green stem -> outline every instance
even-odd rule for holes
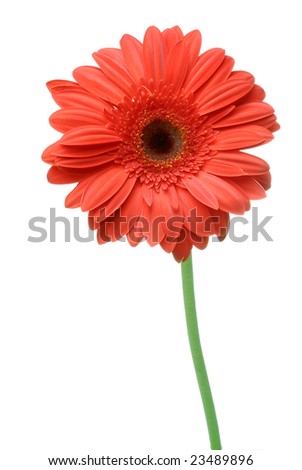
[[[185,307],[187,328],[191,352],[203,405],[206,419],[211,447],[212,450],[222,450],[218,424],[213,400],[201,346],[196,312],[192,260],[192,256],[191,254],[187,261],[181,263],[184,303]]]

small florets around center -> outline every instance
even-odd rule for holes
[[[142,135],[142,146],[146,155],[150,158],[156,160],[164,161],[177,156],[183,147],[183,140],[180,132],[178,128],[169,122],[161,119],[155,119],[148,124],[143,130]]]
[[[210,146],[215,134],[211,126],[204,126],[206,117],[199,114],[198,109],[192,101],[194,97],[174,93],[173,87],[164,87],[159,90],[149,89],[145,84],[132,99],[126,99],[112,110],[112,123],[121,139],[118,155],[115,162],[124,165],[130,177],[135,177],[142,183],[157,191],[161,188],[165,190],[171,184],[177,184],[182,185],[182,179],[185,175],[198,173],[206,160],[217,152],[211,150]]]

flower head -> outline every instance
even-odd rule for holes
[[[229,213],[241,214],[250,208],[250,199],[262,199],[270,185],[269,167],[266,162],[242,150],[267,143],[273,138],[272,133],[279,128],[272,107],[263,101],[265,97],[263,89],[254,83],[254,77],[246,71],[233,71],[234,60],[217,47],[200,54],[201,36],[199,31],[193,31],[185,36],[178,26],[161,32],[155,27],[150,27],[146,32],[143,43],[129,35],[122,36],[120,49],[111,48],[101,49],[93,55],[98,67],[84,66],[78,68],[72,73],[76,81],[54,80],[47,84],[54,99],[61,108],[50,117],[51,126],[65,135],[45,150],[42,157],[45,162],[52,165],[48,173],[50,183],[79,183],[66,198],[66,207],[78,207],[89,212],[89,226],[97,231],[98,243],[114,241],[126,235],[130,244],[134,246],[145,238],[151,246],[158,244],[167,252],[172,252],[177,261],[187,259],[193,246],[205,248],[211,235],[217,234],[222,240],[227,232]]]

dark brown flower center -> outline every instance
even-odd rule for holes
[[[183,144],[183,140],[179,129],[169,122],[161,119],[152,120],[143,130],[142,135],[142,142],[145,153],[151,158],[155,160],[166,160],[177,156],[178,153],[182,150]]]

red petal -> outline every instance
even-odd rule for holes
[[[202,96],[199,101],[199,112],[202,114],[207,114],[221,108],[233,103],[241,97],[248,93],[251,88],[251,83],[243,80],[229,80],[219,84],[210,89],[204,94]]]
[[[42,156],[41,157],[44,162],[50,164],[54,164],[56,156],[55,158],[55,155],[53,153],[54,148],[58,145],[58,142],[55,142],[46,148],[42,154]]]
[[[246,174],[241,168],[237,166],[227,162],[220,161],[215,158],[210,159],[212,160],[205,161],[204,165],[203,166],[203,171],[216,175],[221,176],[230,176],[228,177],[237,176],[241,176],[245,174]]]
[[[187,47],[189,59],[188,63],[189,71],[194,66],[198,58],[201,46],[202,40],[200,31],[196,30],[194,30],[185,35],[185,36],[183,40]]]
[[[147,184],[143,184],[142,187],[142,195],[146,203],[150,206],[152,205],[153,197],[153,189],[148,187]]]
[[[253,84],[254,84],[255,79],[253,75],[251,73],[244,71],[240,71],[240,70],[238,71],[233,71],[230,75],[230,79],[238,79],[248,81]]]
[[[261,185],[257,182],[255,178],[248,176],[243,176],[243,177],[236,179],[236,182],[245,193],[249,199],[256,200],[261,199],[266,197],[266,195],[265,191]]]
[[[204,185],[199,175],[201,174],[200,172],[198,177],[191,175],[191,177],[183,178],[182,180],[185,186],[196,199],[206,205],[215,209],[218,209],[219,205],[215,194],[208,187]]]
[[[49,120],[52,127],[58,131],[63,133],[75,127],[77,127],[91,124],[98,125],[102,125],[106,124],[106,119],[102,114],[91,109],[77,108],[67,108],[61,109],[57,111],[51,115]]]
[[[171,235],[168,229],[171,218],[174,214],[169,199],[168,195],[166,191],[161,188],[158,192],[154,190],[153,196],[153,200],[151,208],[151,222],[152,230],[150,234],[152,243],[157,243],[161,242],[165,235]],[[158,224],[154,223],[157,218],[165,219]]]
[[[99,126],[84,126],[77,128],[72,129],[62,136],[61,143],[65,145],[77,146],[96,145],[105,143],[120,142],[120,137],[113,131],[107,128]]]
[[[152,79],[154,80],[155,85],[159,85],[160,80],[162,80],[164,76],[165,62],[165,44],[161,33],[156,27],[152,26],[147,29],[145,35],[143,44],[144,66],[147,80]]]
[[[90,93],[97,97],[114,104],[117,104],[124,99],[125,93],[121,89],[121,88],[111,81],[99,68],[91,66],[82,66],[74,69],[73,75],[76,81],[86,90]]]
[[[127,70],[127,66],[124,59],[122,52],[119,48],[102,48],[95,53],[97,56],[100,52],[101,55],[105,55],[113,60],[126,70]]]
[[[197,62],[191,71],[186,80],[185,84],[185,88],[189,91],[195,91],[203,85],[219,67],[223,60],[225,53],[223,49],[215,48],[217,49],[211,49],[205,52],[198,58]]]
[[[188,64],[188,56],[187,49],[184,43],[182,42],[177,43],[174,47],[169,53],[167,57],[165,72],[164,76],[164,80],[166,84],[173,84],[175,88],[173,90],[177,91],[181,88],[187,72]]]
[[[130,245],[130,246],[135,247],[143,240],[144,236],[141,225],[139,220],[132,226],[127,234],[127,240]]]
[[[110,167],[99,172],[92,181],[91,180],[85,189],[82,197],[81,204],[82,210],[85,211],[90,210],[94,208],[103,204],[104,202],[109,200],[116,192],[118,192],[129,176],[125,171],[123,167],[116,165]]]
[[[62,92],[75,90],[77,91],[81,90],[81,87],[76,82],[65,80],[51,80],[46,83],[46,85],[48,89],[53,96],[53,94],[55,95]]]
[[[67,184],[74,183],[79,181],[91,173],[90,169],[87,173],[85,170],[81,169],[80,170],[76,169],[69,169],[65,170],[64,168],[59,168],[55,166],[52,166],[49,170],[47,174],[47,178],[50,183],[55,184]]]
[[[133,189],[133,188],[136,183],[136,178],[128,178],[120,189],[115,193],[111,199],[107,201],[102,205],[97,207],[89,212],[89,217],[96,217],[99,222],[101,222],[112,215],[116,210],[120,208],[127,198]]]
[[[122,236],[126,234],[133,225],[141,213],[141,209],[143,204],[143,200],[141,192],[141,184],[136,184],[126,201],[122,204],[121,209],[121,217],[125,219],[121,223],[121,232]]]
[[[121,89],[127,94],[131,97],[131,85],[133,85],[133,81],[131,77],[125,67],[125,66],[121,60],[123,60],[122,54],[118,61],[116,52],[110,54],[106,48],[103,52],[102,48],[101,50],[93,54],[93,57],[97,63],[110,80],[112,80],[117,87]]]
[[[231,73],[232,69],[234,65],[234,59],[228,56],[225,56],[221,64],[218,68],[206,82],[196,91],[195,96],[196,100],[203,96],[204,93],[209,90],[215,85],[225,81],[228,79]]]
[[[106,232],[107,230],[106,225],[103,221],[103,223],[99,225],[99,227],[97,231],[97,240],[98,244],[102,245],[110,241],[110,236],[109,238]]]
[[[219,210],[217,211],[213,211],[213,218],[214,216],[216,221],[218,217],[218,222],[216,223],[214,227],[215,233],[218,237],[221,242],[226,236],[229,228],[229,225],[230,217],[229,213]]]
[[[161,189],[159,191],[155,191],[153,195],[152,210],[152,216],[156,214],[157,214],[165,219],[164,223],[162,224],[163,230],[166,235],[170,235],[169,226],[172,219],[171,218],[175,215],[171,203],[167,190]],[[174,231],[171,234],[173,237]]]
[[[191,233],[190,236],[193,246],[194,246],[197,248],[202,250],[206,248],[208,244],[209,240],[209,237],[196,237],[196,235],[195,234],[193,238],[193,236]]]
[[[249,102],[245,104],[238,106],[229,114],[225,117],[216,122],[213,126],[218,128],[225,127],[242,124],[258,120],[274,113],[274,109],[268,104],[263,102],[255,101],[257,102]]]
[[[68,208],[75,208],[80,206],[83,193],[89,183],[95,178],[95,174],[93,174],[81,180],[77,185],[67,196],[65,200],[65,206]]]
[[[115,152],[111,153],[104,153],[93,157],[73,158],[69,157],[65,158],[59,157],[56,160],[56,164],[61,167],[82,169],[86,168],[90,168],[91,170],[95,167],[103,165],[106,163],[114,161],[116,158],[116,153]]]
[[[126,235],[128,243],[133,247],[135,247],[141,242],[147,239],[143,232],[144,226],[141,221],[139,217],[136,222],[132,225],[130,229]],[[155,245],[150,245],[153,246]]]
[[[122,53],[126,63],[129,71],[135,82],[139,85],[141,80],[141,78],[145,78],[143,63],[143,45],[135,38],[130,35],[126,34],[122,38],[120,42]]]
[[[170,184],[167,189],[166,191],[170,201],[171,207],[175,210],[177,210],[179,205],[178,197],[176,189],[174,185]]]
[[[238,167],[243,171],[251,175],[261,174],[267,172],[269,169],[269,165],[263,160],[255,156],[242,152],[238,151],[234,151],[224,152],[220,151],[214,156],[211,161],[220,162],[230,165],[234,165]]]
[[[169,29],[163,30],[162,35],[164,39],[168,51],[174,47],[176,43],[180,41],[184,36],[179,26],[175,26],[175,27]]]
[[[271,185],[271,175],[269,171],[265,173],[260,175],[254,176],[254,179],[266,190],[270,189]]]
[[[200,171],[197,177],[202,185],[208,188],[216,197],[218,201],[218,205],[220,209],[226,212],[230,212],[236,214],[241,214],[245,212],[245,207],[244,200],[240,192],[230,185],[223,179],[207,173],[202,171]]]
[[[279,123],[276,122],[272,124],[269,128],[269,129],[271,132],[275,132],[280,129],[280,127]]]
[[[61,144],[62,138],[55,146],[52,151],[55,156],[70,158],[81,158],[86,157],[97,156],[105,153],[114,152],[118,152],[118,143],[116,142],[99,144],[97,145],[89,145],[85,146],[81,145],[80,146],[72,145],[67,145]]]
[[[192,243],[188,234],[187,230],[183,229],[177,241],[174,249],[172,253],[174,257],[177,262],[181,262],[187,260],[191,253],[192,245]]]
[[[121,237],[119,229],[119,219],[114,213],[110,218],[110,220],[106,220],[101,223],[100,226],[104,225],[104,232],[111,242],[115,241],[121,238]]]
[[[202,236],[207,235],[205,236],[213,235],[216,231],[216,226],[214,223],[211,211],[209,207],[201,203],[196,199],[192,195],[188,190],[180,188],[176,188],[178,193],[180,201],[180,205],[184,219],[184,225],[189,231]]]
[[[220,131],[211,145],[212,150],[228,150],[249,148],[255,146],[264,144],[272,140],[273,136],[270,131],[260,126],[252,125],[246,125],[244,126],[236,127],[233,129],[229,129]]]
[[[206,120],[206,125],[212,124],[215,123],[230,113],[235,107],[234,105],[230,105],[211,113],[210,113]]]
[[[79,88],[79,85],[76,83],[72,81],[66,80],[51,80],[46,83],[47,88],[48,88],[51,93],[55,89],[61,88],[61,92],[63,88],[64,90],[72,88]]]
[[[265,91],[260,86],[256,85],[254,85],[252,89],[244,98],[240,99],[240,101],[236,104],[240,104],[245,103],[251,101],[263,101],[265,98]]]
[[[176,239],[175,241],[171,241],[169,237],[165,237],[161,242],[160,245],[163,250],[168,253],[171,253],[174,249],[176,245]]]
[[[238,182],[240,178],[227,178],[227,183],[231,186],[238,192],[241,194],[242,198],[243,198],[245,211],[249,210],[251,206],[250,201],[250,200],[246,194],[242,189],[237,183],[237,180]]]
[[[264,127],[265,127],[270,130],[271,126],[275,125],[276,123],[277,118],[276,118],[275,114],[273,114],[271,115],[258,120],[253,123],[254,124]]]
[[[100,113],[102,113],[106,105],[100,99],[96,97],[91,95],[81,88],[79,84],[62,80],[57,80],[46,83],[49,89],[55,102],[62,108],[69,107],[79,107],[88,108],[96,110]]]
[[[143,199],[141,206],[141,210],[140,215],[138,219],[139,225],[141,225],[141,234],[145,236],[149,245],[152,246],[156,245],[156,243],[152,243],[151,236],[152,228],[151,224],[152,224],[151,206],[149,206]]]

